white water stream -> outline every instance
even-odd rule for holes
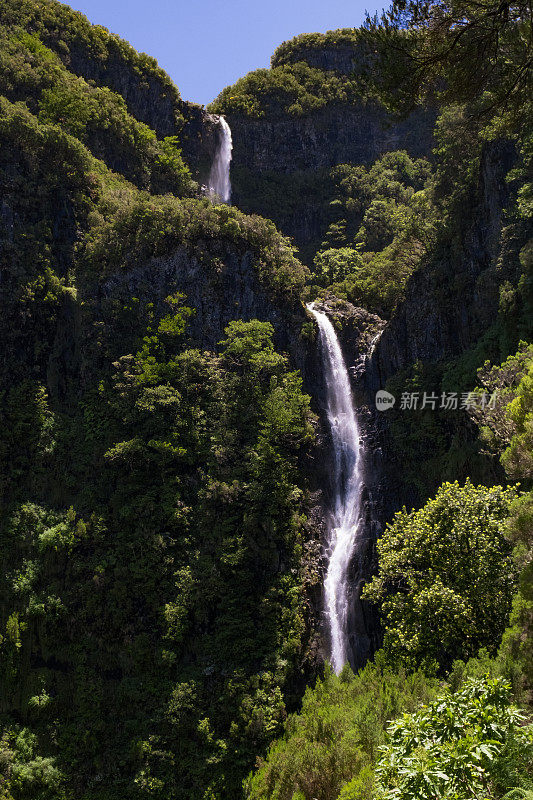
[[[219,141],[216,153],[211,167],[208,185],[208,189],[210,196],[225,203],[230,203],[231,197],[230,164],[232,157],[232,136],[230,127],[224,117],[220,115],[218,123],[220,127]]]
[[[349,377],[335,329],[326,314],[317,310],[312,303],[307,306],[317,321],[320,335],[320,343],[327,393],[327,416],[331,431],[334,453],[334,472],[333,479],[334,501],[328,535],[327,550],[328,562],[324,586],[326,611],[330,635],[331,663],[337,675],[348,660],[349,568],[361,530],[362,458],[362,444],[358,424],[353,405]]]

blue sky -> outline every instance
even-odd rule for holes
[[[324,31],[342,27],[356,27],[362,22],[367,6],[372,13],[388,3],[371,6],[359,0],[150,0],[71,0],[70,5],[85,14],[92,23],[103,25],[127,40],[137,49],[155,57],[176,83],[184,99],[207,104],[226,86],[253,69],[269,66],[270,56],[278,44],[302,32]]]

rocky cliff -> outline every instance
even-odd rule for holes
[[[371,368],[372,388],[381,388],[398,371],[418,361],[425,362],[445,361],[467,350],[480,339],[497,317],[501,283],[506,280],[517,282],[517,259],[499,259],[504,211],[510,201],[510,190],[506,177],[516,160],[516,151],[512,142],[498,141],[486,146],[482,152],[478,186],[473,206],[465,210],[459,247],[449,248],[424,269],[415,272],[408,284],[407,295],[397,313],[386,328],[374,352]]]
[[[517,159],[514,143],[501,140],[484,145],[474,193],[464,211],[458,237],[452,242],[448,236],[426,264],[410,277],[405,299],[378,338],[366,365],[364,381],[372,412],[372,426],[376,435],[375,472],[381,475],[379,494],[380,518],[387,521],[403,505],[418,506],[442,480],[470,477],[484,483],[500,481],[505,478],[498,464],[479,452],[478,432],[464,411],[439,411],[441,391],[454,392],[460,398],[477,386],[476,371],[487,358],[498,362],[515,335],[507,333],[502,317],[501,286],[517,285],[522,269],[518,253],[528,238],[527,227],[512,222],[513,191],[506,177]],[[437,411],[400,411],[401,393],[417,392],[419,409],[424,391],[438,395]],[[377,390],[386,388],[394,392],[397,403],[392,411],[377,412],[373,399]]]
[[[233,201],[249,213],[260,213],[273,219],[282,231],[293,238],[305,260],[309,262],[323,237],[331,220],[329,204],[332,199],[329,171],[334,166],[345,163],[369,164],[384,153],[396,150],[405,150],[415,157],[427,156],[431,149],[435,114],[420,110],[403,121],[393,121],[382,108],[372,102],[354,105],[329,107],[303,117],[266,118],[257,120],[231,114],[225,114],[233,133],[234,148],[232,165]]]
[[[222,92],[212,106],[213,110],[226,116],[232,130],[234,143],[232,173],[234,202],[250,213],[260,213],[273,219],[283,232],[292,237],[309,264],[330,222],[330,170],[340,164],[370,164],[386,152],[405,149],[412,157],[429,156],[432,147],[435,112],[428,108],[416,110],[405,119],[393,118],[368,92],[360,76],[371,66],[372,58],[358,40],[358,31],[349,29],[326,34],[304,35],[281,45],[272,58],[272,69],[252,73]]]
[[[429,154],[432,142],[434,115],[426,111],[416,112],[405,120],[395,121],[379,106],[371,102],[361,102],[355,105],[331,106],[304,117],[283,117],[279,119],[262,118],[257,120],[231,114],[226,115],[234,136],[233,166],[238,169],[244,166],[259,178],[266,172],[292,173],[303,170],[315,170],[344,163],[358,164],[372,162],[385,152],[402,149],[417,157]]]
[[[177,136],[186,162],[191,169],[195,178],[205,184],[216,147],[216,121],[201,106],[181,99],[175,87],[164,73],[158,69],[148,70],[142,62],[140,66],[134,65],[125,57],[121,41],[111,36],[106,40],[106,51],[96,53],[87,47],[86,42],[77,39],[71,42],[67,51],[58,46],[57,40],[52,34],[43,39],[51,48],[55,46],[66,67],[74,73],[101,86],[108,86],[123,97],[131,114],[137,119],[145,123],[157,133],[158,137]],[[146,57],[149,65],[151,60]]]

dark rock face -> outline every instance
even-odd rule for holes
[[[186,103],[183,108],[185,119],[185,123],[179,134],[183,157],[196,180],[205,185],[207,181],[212,163],[215,156],[218,140],[218,117],[207,113],[204,109],[197,105]]]
[[[247,212],[263,214],[273,219],[283,233],[292,237],[306,263],[310,263],[329,225],[330,179],[325,173],[338,164],[348,163],[359,164],[371,163],[386,152],[404,148],[414,157],[427,156],[431,150],[435,115],[433,111],[417,111],[403,121],[392,121],[383,109],[370,102],[357,105],[331,106],[304,117],[283,116],[279,118],[254,119],[227,115],[233,136],[232,182],[234,203]],[[302,177],[302,192],[296,196],[289,184],[285,192],[283,184],[276,176],[290,183],[291,174]],[[315,186],[310,193],[306,192],[305,185]],[[321,194],[317,189],[321,184],[324,188]],[[269,202],[265,209],[265,197]]]
[[[406,299],[383,333],[372,359],[369,377],[373,389],[381,388],[394,373],[418,360],[436,362],[451,358],[470,347],[496,318],[499,300],[499,286],[504,276],[495,272],[501,231],[503,210],[509,199],[509,187],[505,179],[516,158],[514,145],[506,140],[489,144],[483,152],[480,173],[478,199],[467,212],[460,251],[448,254],[439,264],[431,264],[415,273],[408,284]]]
[[[302,335],[302,325],[310,319],[300,300],[289,301],[268,290],[259,280],[252,252],[240,252],[233,246],[222,241],[210,242],[210,255],[216,256],[216,267],[207,260],[200,260],[180,246],[166,257],[154,258],[139,266],[99,280],[89,279],[78,288],[79,306],[83,307],[83,323],[78,335],[78,369],[82,371],[86,368],[98,374],[112,361],[124,354],[135,352],[144,333],[142,318],[120,318],[118,310],[126,307],[134,296],[140,310],[152,304],[155,320],[170,312],[164,299],[178,292],[185,296],[185,304],[196,311],[189,321],[187,329],[192,346],[217,352],[219,343],[224,337],[224,330],[230,321],[259,319],[273,324],[275,347],[289,355],[294,367],[301,370],[306,390],[313,396],[317,395],[321,373],[316,350]],[[72,383],[92,386],[93,377],[87,374]]]
[[[371,103],[355,105],[330,107],[304,117],[290,117],[286,115],[278,119],[256,119],[226,115],[232,131],[234,145],[232,165],[252,170],[259,176],[265,172],[274,171],[284,173],[334,166],[343,163],[364,163],[373,161],[385,152],[404,148],[412,155],[417,157],[427,155],[431,149],[434,121],[434,114],[429,111],[417,111],[403,121],[393,122],[384,110]]]
[[[335,71],[347,75],[352,75],[360,59],[360,54],[356,47],[347,44],[335,47],[301,47],[288,58],[278,60],[272,59],[272,67],[282,63],[295,63],[299,61],[305,61],[311,67],[329,71]]]
[[[298,330],[305,318],[302,306],[295,303],[292,307],[276,301],[259,282],[253,263],[253,256],[249,251],[241,255],[232,248],[220,246],[221,267],[214,268],[190,255],[185,248],[179,248],[169,256],[153,259],[147,263],[128,272],[117,274],[99,285],[97,293],[99,300],[95,308],[96,315],[105,314],[106,307],[134,296],[156,304],[163,314],[163,300],[172,293],[181,292],[186,296],[186,303],[196,310],[188,325],[191,337],[199,347],[214,350],[224,335],[224,329],[231,320],[238,319],[245,320],[258,319],[271,322],[274,328],[277,342],[281,349],[292,351],[296,360],[302,362],[302,349],[296,341]]]
[[[335,214],[330,205],[335,196],[335,185],[328,168],[306,170],[295,173],[266,173],[258,174],[252,170],[232,168],[232,202],[246,213],[255,213],[274,220],[279,230],[290,234],[299,250],[301,260],[308,264],[312,262],[313,257],[329,226],[335,218]]]
[[[401,476],[403,467],[397,453],[390,450],[389,417],[376,409],[374,399],[376,391],[385,387],[388,380],[400,370],[407,368],[417,361],[428,363],[444,362],[459,355],[473,346],[496,319],[499,305],[499,285],[507,278],[516,281],[518,276],[504,273],[512,267],[500,263],[499,252],[503,214],[509,199],[509,186],[504,178],[516,159],[514,147],[511,142],[501,141],[488,144],[482,155],[477,197],[465,211],[465,219],[459,247],[444,254],[439,262],[429,264],[415,273],[409,281],[406,299],[380,335],[366,364],[363,379],[371,413],[371,424],[376,444],[373,470],[378,486],[376,495],[380,518],[386,522],[401,506],[416,507],[422,501],[414,487],[405,484]],[[465,434],[469,427],[465,419]],[[472,427],[471,434],[474,439],[476,434]],[[499,480],[496,472],[493,480]]]
[[[378,317],[362,310],[347,305],[348,311],[340,333],[340,339],[345,359],[351,376],[356,410],[364,444],[363,473],[364,477],[363,508],[363,524],[356,553],[351,568],[352,582],[350,628],[350,643],[353,668],[360,669],[381,645],[381,630],[377,611],[371,604],[360,599],[364,584],[377,568],[376,542],[383,529],[383,498],[384,490],[381,465],[381,447],[374,419],[375,412],[372,397],[367,394],[365,383],[366,372],[374,348],[385,326],[384,322]],[[365,327],[363,336],[354,336],[354,329],[360,330],[362,322]]]
[[[312,68],[335,72],[352,77],[370,69],[374,58],[373,53],[356,28],[329,32],[325,34],[302,35],[293,40],[282,44],[275,52],[271,59],[271,67],[275,67],[304,61]]]

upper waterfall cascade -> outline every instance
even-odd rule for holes
[[[224,117],[220,115],[218,123],[220,127],[220,136],[218,145],[210,172],[208,188],[210,196],[217,197],[224,203],[230,203],[231,197],[230,164],[232,157],[232,136],[230,127]]]
[[[333,481],[334,499],[327,543],[327,570],[324,585],[326,614],[330,633],[331,663],[337,675],[348,660],[349,572],[360,534],[362,521],[361,502],[363,485],[362,472],[363,449],[360,433],[352,399],[349,377],[335,329],[326,314],[317,310],[312,302],[308,308],[317,321],[320,335],[320,345],[327,391],[327,415],[332,437],[334,456],[334,470]]]

